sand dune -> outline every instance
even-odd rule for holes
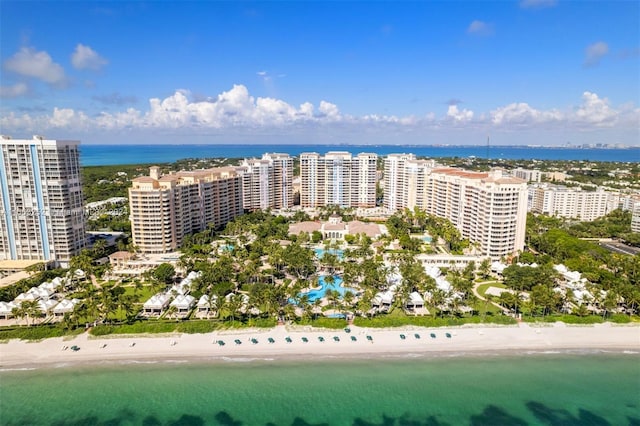
[[[352,325],[350,334],[343,330],[324,330],[299,327],[278,326],[272,329],[248,329],[221,331],[216,333],[137,336],[108,336],[103,338],[91,337],[87,333],[71,338],[54,338],[32,343],[16,340],[0,345],[0,369],[9,368],[108,362],[193,359],[212,361],[234,358],[291,359],[319,359],[337,357],[369,357],[408,354],[469,353],[520,353],[524,351],[540,351],[593,349],[619,351],[625,350],[640,351],[640,326],[630,325],[599,324],[590,326],[569,326],[558,323],[553,325],[540,326],[524,324],[517,326],[468,326],[432,329],[417,327],[397,329],[364,329]],[[225,341],[225,346],[217,344],[218,339]],[[78,351],[70,350],[73,345],[80,347]],[[303,342],[302,337],[307,337],[308,342]]]

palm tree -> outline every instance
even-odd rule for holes
[[[22,304],[20,304],[12,309],[12,316],[17,319],[23,319],[27,316],[26,310]]]
[[[26,317],[28,322],[31,318],[31,325],[35,324],[35,318],[43,313],[40,308],[38,302],[34,300],[26,300],[21,303],[20,307],[23,311]]]
[[[177,314],[177,307],[174,305],[170,305],[168,309],[167,308],[166,317],[169,318],[176,318]]]

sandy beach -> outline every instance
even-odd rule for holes
[[[351,326],[349,334],[344,330],[324,330],[299,327],[278,326],[272,329],[252,329],[228,330],[206,334],[149,335],[92,337],[86,333],[72,338],[54,338],[32,343],[18,340],[12,340],[0,345],[0,369],[6,369],[113,362],[196,360],[209,361],[237,359],[323,359],[353,357],[364,358],[406,354],[473,353],[517,353],[525,351],[585,350],[640,351],[640,326],[633,325],[599,324],[587,326],[571,326],[559,323],[546,325],[531,325],[523,323],[516,326],[468,326],[432,329],[417,327],[397,329],[367,329]],[[72,351],[71,346],[78,346],[80,350]],[[224,345],[217,344],[219,340],[225,341]]]

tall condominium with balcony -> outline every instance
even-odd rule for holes
[[[535,213],[540,213],[560,217],[578,219],[584,221],[592,221],[607,214],[610,194],[604,190],[590,191],[584,191],[579,188],[571,188],[563,186],[547,184],[542,184],[530,187],[529,194],[531,201],[531,211]]]
[[[426,177],[437,165],[434,160],[419,160],[412,154],[390,154],[385,158],[384,165],[384,207],[392,212],[407,207],[412,209],[415,206],[425,206],[425,187]]]
[[[329,205],[337,205],[343,207],[376,207],[376,179],[377,155],[370,153],[361,153],[354,157],[349,152],[328,152],[323,156],[317,153],[304,153],[300,155],[300,169],[301,181],[300,198],[301,206],[314,208]]]
[[[151,167],[149,176],[132,179],[132,186],[129,190],[130,216],[134,244],[144,253],[164,253],[175,250],[181,245],[186,235],[203,230],[210,226],[216,228],[222,226],[243,212],[242,195],[242,179],[233,167],[226,167],[183,172],[161,176],[157,167]]]
[[[430,214],[450,220],[460,232],[462,236],[477,244],[482,254],[494,258],[511,255],[524,249],[527,203],[527,183],[521,179],[503,176],[501,171],[494,171],[487,173],[471,172],[453,168],[438,168],[430,160],[418,161],[411,155],[399,154],[390,156],[385,163],[385,207],[394,210],[417,207]]]
[[[288,154],[268,153],[263,155],[261,159],[245,159],[237,169],[242,178],[243,184],[243,201],[244,209],[249,210],[280,209],[293,207],[293,160]]]
[[[51,261],[60,266],[67,267],[72,256],[76,256],[86,244],[82,189],[79,162],[79,141],[49,140],[35,135],[31,140],[15,140],[3,135],[0,139],[0,203],[3,213],[0,219],[0,259],[11,260],[36,260]]]

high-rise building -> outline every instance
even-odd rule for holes
[[[608,214],[609,198],[609,193],[603,190],[589,191],[584,191],[580,188],[572,188],[564,186],[545,184],[533,186],[529,189],[531,201],[531,212],[560,217],[576,219],[583,221],[591,221]]]
[[[349,152],[329,152],[322,156],[316,153],[304,153],[300,155],[300,168],[301,180],[300,199],[302,207],[320,207],[328,205],[337,205],[343,207],[376,207],[376,181],[377,155],[370,153],[361,153],[354,157]]]
[[[15,140],[3,135],[0,139],[0,203],[3,213],[0,219],[0,259],[51,261],[66,268],[72,256],[76,256],[86,243],[85,230],[86,231],[79,161],[79,141],[49,140],[36,135],[30,140]]]
[[[245,159],[237,169],[243,179],[243,204],[245,210],[274,209],[290,208],[293,204],[293,160],[288,154],[268,153],[263,155],[261,159]]]
[[[386,158],[384,175],[385,183],[384,205],[392,211],[417,207],[429,214],[448,219],[460,232],[462,236],[477,244],[482,254],[494,258],[511,255],[524,249],[526,219],[527,187],[525,180],[505,176],[498,170],[487,173],[472,172],[459,169],[438,167],[432,160],[416,160],[412,154],[393,154]]]
[[[383,204],[386,209],[393,211],[405,208],[413,209],[415,206],[422,207],[425,203],[426,189],[425,180],[430,171],[437,166],[434,160],[417,160],[414,154],[390,154],[385,158],[384,167],[384,200]]]
[[[635,232],[640,233],[640,202],[636,202],[633,207],[632,211],[631,230],[633,232]]]
[[[129,190],[130,216],[134,244],[144,253],[164,253],[175,250],[180,247],[186,235],[204,230],[208,227],[219,228],[243,213],[242,196],[242,180],[233,167],[226,167],[177,173],[161,176],[157,167],[152,167],[149,176],[132,179],[132,186]]]

